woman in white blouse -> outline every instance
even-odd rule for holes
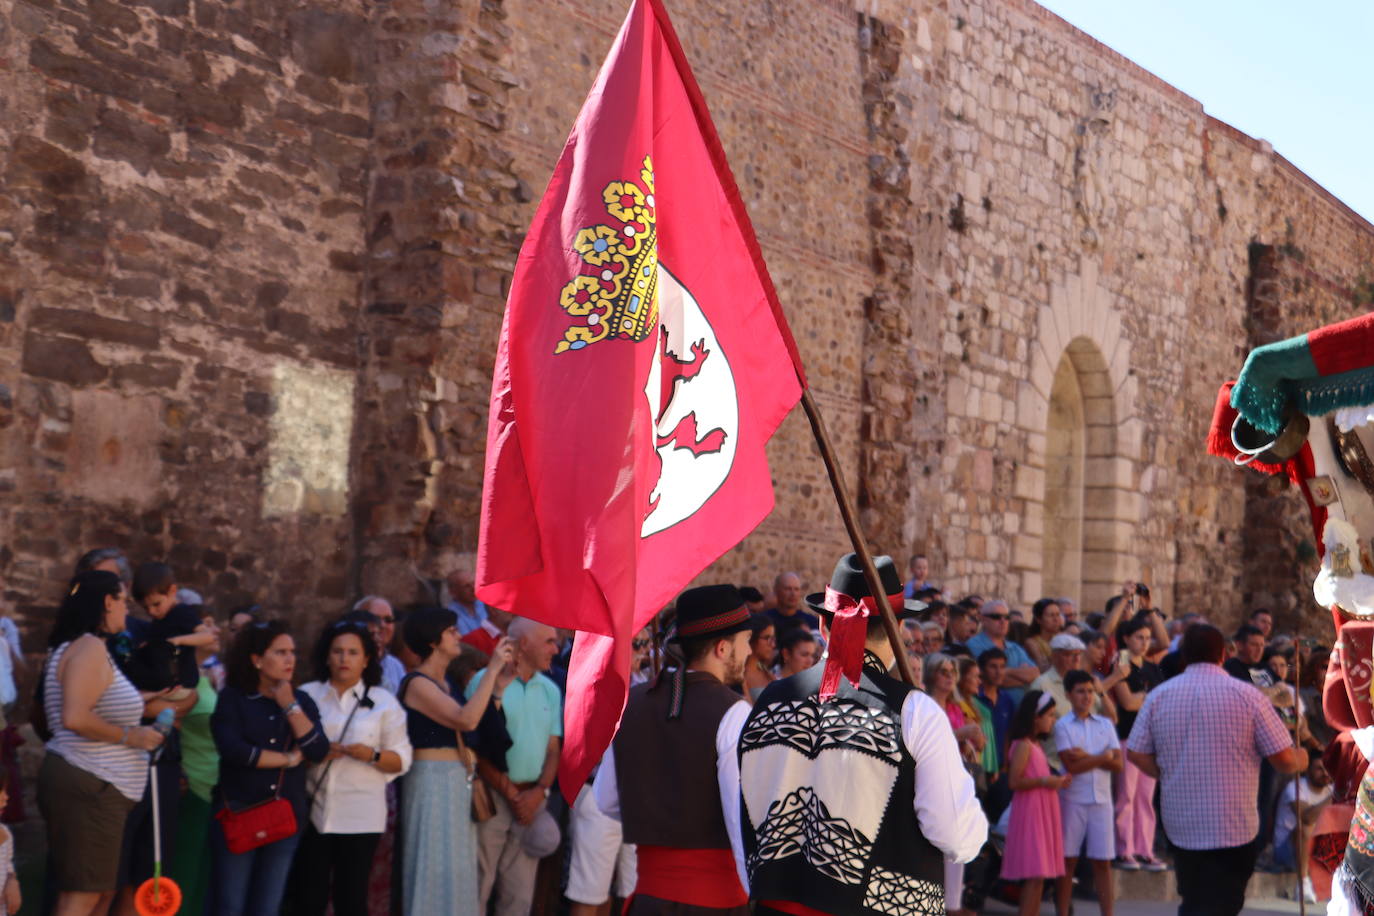
[[[311,816],[294,864],[297,912],[306,916],[322,915],[331,899],[335,916],[366,916],[370,865],[386,822],[386,784],[409,769],[412,758],[405,713],[395,696],[380,686],[381,672],[378,648],[366,626],[342,621],[323,631],[315,652],[317,679],[300,687],[317,703],[323,728],[331,743],[330,753],[307,776],[307,790],[311,796]]]

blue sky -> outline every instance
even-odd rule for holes
[[[1374,40],[1374,3],[1369,0],[1155,0],[1038,0],[1042,5],[1201,102],[1208,113],[1248,134],[1270,141],[1278,152],[1367,219],[1374,221]]]

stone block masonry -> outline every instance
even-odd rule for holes
[[[366,590],[404,602],[475,550],[490,373],[511,271],[538,196],[628,4],[623,0],[335,0],[287,4],[259,0],[0,0],[0,587],[36,650],[74,556],[89,546],[119,544],[137,559],[164,557],[221,608],[253,599],[312,623]],[[1193,100],[1027,0],[667,1],[723,140],[873,544],[884,553],[931,555],[933,577],[954,593],[1004,594],[1018,602],[1063,591],[1094,607],[1126,576],[1145,578],[1167,609],[1198,607],[1223,621],[1258,601],[1291,615],[1308,613],[1299,500],[1201,454],[1214,392],[1252,346],[1366,309],[1374,276],[1374,230],[1267,146],[1214,120]],[[778,508],[703,578],[767,585],[778,570],[797,569],[817,588],[846,544],[805,419],[791,416],[770,445]]]
[[[0,568],[6,600],[25,622],[28,644],[37,649],[60,588],[80,550],[99,545],[120,544],[137,560],[166,557],[190,585],[205,591],[221,609],[249,600],[307,614],[340,607],[353,591],[348,445],[354,413],[352,386],[360,364],[357,322],[364,252],[373,63],[365,4],[212,3],[171,0],[132,4],[16,0],[0,4],[0,361],[0,533]],[[327,379],[343,398],[320,397],[309,385]]]

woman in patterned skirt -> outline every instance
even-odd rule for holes
[[[503,637],[493,650],[488,673],[467,703],[446,679],[446,670],[461,651],[456,614],[446,608],[425,607],[408,614],[402,632],[406,645],[422,659],[418,667],[401,681],[398,696],[406,710],[408,734],[415,758],[402,790],[402,897],[405,916],[478,916],[477,843],[471,815],[471,794],[476,758],[460,741],[459,733],[474,731],[490,700],[493,688],[504,687],[514,677],[512,644]]]

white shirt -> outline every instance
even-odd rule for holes
[[[1275,822],[1275,841],[1279,842],[1288,837],[1295,829],[1297,820],[1294,803],[1299,782],[1301,783],[1302,799],[1304,810],[1323,803],[1331,797],[1332,789],[1329,785],[1318,790],[1312,788],[1305,777],[1289,782],[1281,796]]]
[[[360,707],[349,722],[349,716],[365,694],[361,682],[340,696],[327,682],[311,681],[301,687],[317,704],[324,733],[331,743],[363,744],[379,750],[396,752],[401,758],[401,771],[393,774],[384,773],[372,764],[346,757],[310,766],[307,776],[307,789],[312,790],[311,821],[320,833],[331,834],[383,833],[386,822],[385,785],[410,769],[413,753],[407,733],[405,712],[393,694],[379,686],[366,691],[372,707]]]
[[[986,817],[976,797],[973,780],[963,765],[954,734],[946,715],[926,693],[913,690],[902,704],[902,726],[904,743],[915,761],[914,808],[922,834],[953,863],[966,863],[974,860],[986,841],[988,828]]]
[[[751,708],[747,702],[741,700],[730,707],[720,721],[716,734],[717,776],[725,823],[742,888],[747,892],[749,887],[744,861],[740,814],[740,784],[738,766],[738,741]],[[621,816],[613,748],[607,748],[593,786],[595,800],[602,813],[618,821]]]
[[[1093,713],[1083,719],[1072,713],[1057,720],[1054,727],[1054,741],[1059,754],[1069,749],[1078,749],[1090,755],[1100,754],[1110,749],[1120,749],[1120,743],[1114,725],[1105,717]],[[1094,769],[1074,775],[1069,786],[1061,792],[1061,799],[1081,805],[1112,803],[1111,772],[1101,768]]]

